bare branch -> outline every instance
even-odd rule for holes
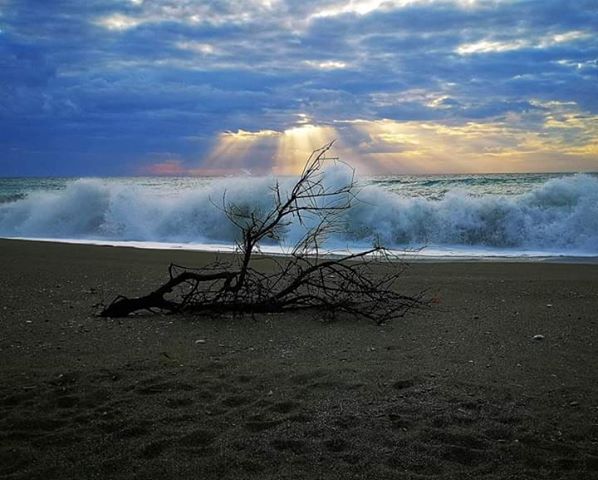
[[[136,298],[117,297],[100,315],[108,317],[121,317],[141,310],[173,312],[208,313],[239,313],[282,312],[294,310],[319,310],[334,316],[340,313],[362,316],[379,324],[404,315],[408,310],[425,305],[422,295],[407,296],[397,293],[396,284],[403,270],[401,260],[377,242],[370,250],[333,257],[321,247],[328,235],[342,230],[343,217],[356,199],[355,174],[353,170],[350,180],[342,186],[326,185],[324,174],[325,162],[340,162],[337,158],[325,157],[334,141],[311,153],[300,176],[287,193],[277,181],[272,188],[273,206],[268,210],[229,203],[224,191],[220,209],[239,231],[239,237],[236,242],[238,254],[227,261],[222,260],[201,269],[193,269],[171,264],[169,268],[169,280],[150,294]],[[281,242],[293,220],[304,228],[304,234],[296,241],[288,258],[256,256],[268,259],[270,268],[262,270],[254,268],[256,255],[261,253],[260,244],[265,239]],[[391,268],[373,268],[384,263]]]

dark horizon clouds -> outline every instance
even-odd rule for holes
[[[598,6],[595,1],[558,1],[311,0],[299,2],[279,0],[221,1],[169,0],[0,0],[0,176],[55,175],[219,174],[240,170],[292,172],[308,151],[336,137],[338,153],[368,173],[598,170],[598,36]]]

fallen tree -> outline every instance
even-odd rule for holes
[[[169,268],[169,280],[154,291],[144,296],[133,298],[118,295],[99,315],[106,317],[123,317],[142,310],[199,314],[229,313],[238,314],[274,313],[303,310],[317,310],[332,316],[343,313],[365,317],[379,324],[404,315],[408,310],[423,305],[421,296],[400,295],[396,290],[396,284],[404,266],[398,258],[381,245],[375,245],[366,251],[334,257],[322,248],[322,243],[329,234],[342,229],[342,218],[355,200],[355,177],[342,186],[330,186],[324,181],[324,163],[339,159],[325,157],[333,143],[313,152],[299,178],[289,191],[284,190],[278,182],[272,187],[273,207],[264,211],[257,208],[244,207],[228,202],[225,193],[219,206],[238,229],[237,253],[228,259],[197,269],[171,264]],[[260,252],[260,244],[267,239],[281,243],[293,220],[304,228],[304,235],[284,257],[269,256],[270,268],[259,269],[254,266],[256,257]],[[380,263],[388,263],[387,268],[379,268]]]

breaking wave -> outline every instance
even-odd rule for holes
[[[388,247],[397,248],[429,246],[449,246],[498,249],[529,250],[598,255],[598,177],[580,174],[549,180],[525,194],[505,196],[497,195],[475,196],[464,190],[451,190],[439,200],[405,197],[375,184],[363,187],[357,201],[343,219],[343,230],[328,240],[331,246],[365,247],[377,238]],[[98,179],[82,179],[69,182],[64,190],[31,192],[24,198],[0,204],[0,236],[13,237],[210,244],[235,242],[238,232],[218,206],[225,191],[227,201],[252,208],[266,209],[272,202],[272,178],[238,178],[220,180],[192,189],[178,191],[173,187],[169,195],[139,186],[125,185]],[[340,166],[326,171],[326,181],[340,184],[347,181],[349,173]],[[286,240],[290,242],[299,235],[298,227],[291,225]]]

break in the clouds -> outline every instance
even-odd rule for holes
[[[598,170],[598,9],[595,1],[357,0],[304,0],[195,1],[189,0],[0,0],[0,175],[226,174],[240,171],[293,173],[312,149],[336,138],[336,152],[368,173]]]

